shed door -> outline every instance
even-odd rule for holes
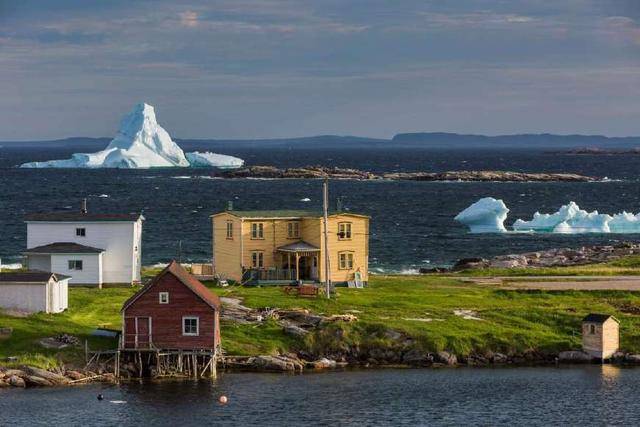
[[[148,317],[136,317],[136,326],[137,348],[149,348],[151,341],[151,319]]]
[[[127,348],[135,348],[137,343],[136,336],[136,332],[135,317],[125,317],[125,325],[124,346]]]

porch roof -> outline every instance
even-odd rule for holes
[[[313,252],[319,252],[321,249],[304,241],[298,241],[278,248],[276,249],[280,252],[290,253]]]

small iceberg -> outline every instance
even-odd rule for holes
[[[140,103],[135,106],[131,112],[122,119],[119,130],[116,136],[104,150],[93,153],[75,153],[70,159],[23,163],[20,168],[113,168],[134,169],[180,167],[210,167],[227,168],[240,167],[244,162],[240,159],[230,156],[207,152],[202,154],[198,152],[185,154],[181,148],[172,140],[168,132],[157,123],[154,106],[144,103]]]
[[[306,197],[301,199],[300,198],[300,202],[310,202],[311,200],[310,198]]]
[[[609,224],[613,217],[607,214],[600,214],[598,211],[588,212],[582,209],[573,201],[568,204],[563,206],[556,212],[552,214],[543,214],[536,212],[531,221],[525,221],[518,219],[513,225],[513,230],[523,232],[528,231],[567,234],[594,233],[607,233],[611,232]]]
[[[186,153],[186,157],[192,167],[212,167],[220,169],[233,169],[242,167],[244,164],[244,160],[232,156],[208,152],[197,152]]]
[[[491,197],[487,197],[479,200],[459,213],[454,219],[468,227],[472,233],[503,233],[507,231],[504,225],[509,210],[506,206],[503,201]]]

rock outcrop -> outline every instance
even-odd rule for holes
[[[595,181],[596,178],[577,174],[563,173],[530,173],[506,171],[459,171],[437,172],[397,172],[377,174],[371,172],[348,168],[313,166],[283,169],[272,166],[265,166],[257,165],[222,172],[217,175],[224,178],[251,178],[274,179],[316,179],[323,178],[357,180],[380,180],[441,181],[487,181],[510,182],[551,182],[555,181],[576,182],[584,182]]]

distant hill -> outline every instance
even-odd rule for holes
[[[393,136],[392,143],[399,146],[414,146],[440,148],[518,148],[563,149],[587,147],[620,148],[628,148],[640,146],[640,137],[609,137],[598,135],[565,135],[543,134],[523,134],[492,136],[449,133],[403,133]]]

